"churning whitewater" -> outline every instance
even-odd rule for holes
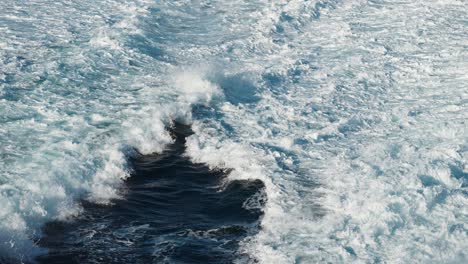
[[[0,263],[32,262],[49,251],[38,243],[44,235],[44,226],[51,221],[71,221],[85,213],[83,202],[110,206],[126,197],[125,185],[133,173],[129,157],[161,153],[175,141],[169,130],[176,122],[190,125],[193,133],[186,138],[184,155],[195,164],[202,163],[213,169],[229,169],[227,180],[260,180],[264,184],[266,198],[256,193],[243,207],[262,208],[258,231],[244,238],[239,244],[238,253],[260,263],[462,263],[468,261],[468,60],[468,3],[462,0],[348,0],[276,0],[164,0],[50,1],[2,0],[0,4]],[[234,260],[242,264],[246,258]]]

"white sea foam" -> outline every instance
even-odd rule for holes
[[[266,184],[267,202],[260,232],[242,243],[241,251],[248,253],[262,263],[311,263],[322,262],[347,263],[466,262],[467,232],[467,96],[466,6],[462,1],[248,1],[119,1],[98,3],[21,3],[9,0],[0,4],[6,14],[0,18],[0,187],[0,256],[28,259],[40,252],[31,240],[40,236],[41,224],[54,219],[64,219],[82,212],[76,199],[84,198],[99,203],[108,203],[115,198],[122,198],[121,184],[129,175],[125,157],[135,149],[144,154],[161,151],[172,140],[165,128],[174,120],[191,123],[195,134],[187,139],[187,155],[196,162],[203,162],[213,167],[232,168],[230,179],[260,179]],[[202,109],[192,109],[194,105],[203,105],[208,114]]]
[[[2,80],[0,92],[1,98],[0,110],[2,114],[0,132],[1,147],[0,204],[0,260],[11,258],[27,261],[44,251],[37,247],[33,241],[41,236],[41,227],[46,221],[58,219],[64,220],[82,212],[77,199],[86,199],[98,203],[108,203],[113,199],[122,198],[121,187],[122,181],[130,175],[125,157],[134,149],[144,154],[162,151],[172,140],[166,128],[175,119],[190,121],[192,104],[207,104],[218,93],[216,86],[204,80],[203,71],[174,67],[164,71],[174,76],[165,80],[147,75],[147,70],[157,71],[158,64],[145,64],[146,56],[137,54],[123,42],[129,34],[139,33],[133,30],[140,16],[147,15],[148,2],[128,2],[129,8],[122,9],[122,2],[109,2],[95,8],[90,4],[64,6],[60,3],[43,5],[33,3],[25,6],[9,1],[13,5],[18,4],[17,9],[27,13],[28,20],[9,17],[1,22],[15,30],[19,27],[30,27],[29,22],[34,23],[37,31],[2,36],[1,41],[16,48],[0,51]],[[134,69],[128,68],[128,60],[138,61],[149,69],[141,68],[142,74],[128,73]],[[95,74],[96,83],[89,82],[85,74]],[[112,25],[107,22],[115,15],[120,16]],[[74,29],[67,28],[66,21],[74,24]],[[79,46],[66,44],[74,41],[80,42]],[[3,4],[2,10],[14,12]],[[82,8],[88,10],[85,14],[78,12]],[[48,39],[51,30],[55,38]],[[11,23],[26,23],[19,26]]]
[[[285,46],[271,44],[269,48],[263,47],[259,56],[245,55],[245,72],[258,87],[260,100],[253,105],[225,103],[218,107],[223,116],[221,121],[194,123],[196,133],[188,141],[188,153],[194,160],[215,166],[235,168],[232,178],[266,178],[269,199],[262,223],[262,230],[255,238],[246,242],[244,249],[263,263],[367,262],[388,262],[405,263],[410,261],[463,262],[467,257],[463,249],[468,244],[465,224],[467,219],[466,172],[466,103],[468,91],[463,81],[466,77],[467,63],[456,58],[468,56],[458,40],[465,36],[463,22],[456,19],[466,16],[466,9],[459,9],[459,2],[431,3],[416,2],[400,3],[372,3],[360,2],[326,5],[320,10],[313,6],[320,19],[310,19],[302,12],[310,11],[308,4],[293,1],[279,9],[288,14],[286,20],[276,19],[271,15],[266,17],[283,28],[290,27],[285,33]],[[259,21],[261,37],[251,41],[269,43],[262,37],[283,37],[262,31],[267,22]],[[264,54],[264,49],[275,50],[283,56]],[[230,69],[236,77],[241,74],[238,69]],[[450,18],[457,18],[449,24],[443,22]],[[302,35],[294,35],[297,25]],[[252,65],[257,59],[263,66]],[[278,12],[273,5],[268,11]]]

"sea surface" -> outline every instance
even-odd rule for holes
[[[1,0],[0,5],[0,263],[428,263],[468,263],[468,231],[468,2],[461,0],[143,0],[33,0]]]

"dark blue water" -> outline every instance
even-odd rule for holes
[[[265,197],[258,192],[263,192],[264,184],[260,181],[234,181],[223,187],[223,181],[228,172],[219,170],[211,170],[203,164],[195,164],[183,155],[185,148],[185,138],[192,133],[189,126],[178,124],[171,130],[176,142],[161,154],[133,157],[130,161],[134,170],[133,174],[126,183],[126,199],[113,201],[113,205],[105,206],[83,202],[85,212],[77,218],[67,222],[50,222],[44,228],[45,236],[39,241],[39,245],[49,249],[49,253],[36,259],[40,263],[231,263],[236,259],[253,261],[239,251],[239,242],[256,233],[259,227],[259,219],[262,215],[261,209],[243,206],[252,197]]]

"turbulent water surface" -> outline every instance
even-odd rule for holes
[[[2,0],[0,6],[0,263],[73,261],[79,262],[144,262],[269,263],[351,263],[467,262],[468,228],[468,2],[461,0],[342,0],[231,0],[110,0],[102,1]]]
[[[134,157],[131,161],[134,172],[126,183],[128,188],[124,199],[118,200],[111,206],[98,206],[88,203],[84,204],[85,212],[70,222],[51,222],[46,225],[44,237],[39,241],[39,245],[50,249],[49,253],[38,258],[39,262],[44,264],[61,263],[177,263],[231,263],[235,260],[254,261],[245,255],[236,254],[239,242],[248,235],[252,235],[257,229],[258,220],[261,213],[260,207],[252,207],[252,202],[261,200],[253,198],[264,196],[263,185],[259,180],[247,181],[232,181],[220,190],[225,175],[225,171],[211,171],[204,165],[191,163],[188,158],[183,156],[185,139],[191,133],[188,128],[179,124],[173,129],[175,142],[160,154]]]

